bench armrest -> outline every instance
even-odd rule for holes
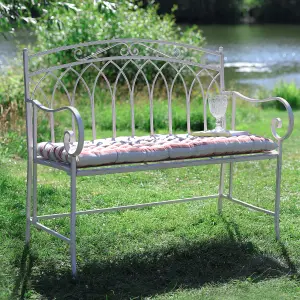
[[[282,121],[280,118],[276,118],[272,119],[271,126],[271,128],[272,134],[277,141],[282,141],[288,138],[291,134],[293,130],[294,124],[294,115],[292,111],[292,109],[289,103],[284,99],[280,97],[272,97],[264,99],[257,99],[248,97],[236,91],[226,91],[225,94],[233,96],[237,96],[239,98],[248,102],[255,103],[260,103],[274,101],[278,101],[282,103],[286,109],[288,113],[289,121],[289,123],[287,131],[283,136],[279,136],[279,135],[276,130],[282,127]]]
[[[64,134],[64,145],[65,149],[68,154],[69,155],[74,157],[78,156],[81,152],[83,148],[84,140],[84,129],[82,120],[80,115],[78,111],[75,107],[69,106],[62,107],[57,109],[52,109],[42,105],[38,100],[28,100],[28,102],[30,102],[39,109],[40,109],[46,112],[53,113],[61,111],[68,110],[71,112],[75,119],[77,124],[78,132],[78,138],[77,147],[74,149],[70,150],[70,144],[74,143],[76,140],[74,131],[65,131]]]

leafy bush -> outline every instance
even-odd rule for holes
[[[284,82],[279,82],[274,88],[271,93],[273,97],[274,96],[281,97],[287,100],[293,109],[300,109],[300,90],[296,85],[294,82],[290,83]],[[278,101],[275,101],[271,102],[263,103],[262,106],[264,108],[276,108],[280,110],[285,110],[285,107]],[[266,96],[266,92],[264,92],[263,95],[264,99]]]
[[[18,71],[14,69],[10,69],[6,73],[1,75],[0,78],[1,83],[0,88],[0,135],[5,132],[9,130],[14,130],[19,132],[22,127],[23,120],[24,108],[24,97],[23,76]]]
[[[32,27],[37,23],[39,18],[44,17],[53,6],[58,7],[62,9],[73,10],[77,10],[76,6],[73,3],[63,2],[52,0],[45,1],[31,0],[21,0],[15,1],[9,0],[5,0],[2,2],[0,2],[0,16],[1,14],[0,23],[0,27],[3,32],[8,31],[14,31],[15,28],[26,27]]]
[[[76,44],[84,41],[105,40],[115,38],[143,38],[178,41],[202,45],[204,40],[199,29],[195,26],[183,31],[176,25],[174,15],[168,14],[161,16],[157,13],[158,5],[150,5],[144,8],[134,4],[134,1],[124,1],[124,0],[110,8],[102,5],[108,1],[101,1],[98,7],[93,5],[90,0],[88,3],[80,3],[79,8],[76,12],[70,10],[62,13],[60,7],[54,7],[51,15],[56,15],[59,22],[53,22],[53,17],[46,16],[37,26],[37,33],[38,37],[37,50],[43,50],[59,46]]]
[[[134,4],[134,1],[128,1],[122,0],[112,6],[107,7],[107,1],[100,1],[98,7],[89,2],[78,5],[79,10],[75,12],[70,10],[62,14],[60,8],[54,7],[51,15],[57,15],[55,20],[48,16],[39,22],[36,28],[37,44],[34,51],[44,50],[67,45],[71,45],[89,41],[108,40],[118,38],[146,38],[154,40],[163,40],[183,42],[200,46],[205,43],[200,30],[196,26],[190,27],[183,31],[176,25],[174,15],[168,14],[161,16],[157,13],[158,5],[149,5],[144,8]],[[74,52],[70,50],[63,51],[47,56],[45,61],[39,63],[47,65],[64,64],[74,60]],[[131,64],[126,69],[132,74],[136,73],[136,67]],[[115,55],[120,48],[105,52],[105,55]],[[89,54],[97,51],[98,46],[88,48]],[[149,76],[154,67],[149,66],[146,71]],[[106,2],[106,6],[102,5]],[[114,72],[111,76],[115,75]]]
[[[277,84],[273,90],[273,94],[276,96],[281,97],[287,100],[291,106],[291,107],[295,109],[299,109],[300,107],[300,89],[296,86],[295,82],[291,83],[279,82],[281,83]],[[285,109],[283,105],[280,102],[276,101],[276,108],[279,109]]]

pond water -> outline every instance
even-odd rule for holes
[[[220,46],[224,46],[225,62],[225,80],[227,89],[236,89],[242,87],[251,91],[261,87],[268,89],[272,89],[277,82],[281,81],[294,82],[300,87],[300,25],[233,25],[235,26],[213,25],[204,26],[200,25],[207,42],[206,48],[216,49]]]
[[[281,80],[290,82],[293,81],[300,87],[300,25],[200,25],[207,42],[206,48],[217,50],[220,46],[224,46],[225,60],[225,80],[227,89],[237,89],[241,87],[245,90],[253,91],[261,87],[268,89],[272,89],[276,83]],[[17,42],[25,46],[35,41],[35,38],[27,32],[19,32],[16,39],[10,38],[7,40],[0,36],[0,62],[4,65],[10,64],[17,56],[18,51]]]
[[[33,34],[27,31],[18,31],[15,37],[14,37],[9,33],[5,33],[5,35],[0,34],[0,70],[1,72],[1,67],[5,67],[9,65],[14,64],[20,65],[21,51],[19,50],[31,44],[35,43],[35,38]]]

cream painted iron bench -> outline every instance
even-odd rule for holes
[[[239,204],[270,215],[274,217],[276,237],[279,240],[279,219],[282,152],[282,142],[291,135],[294,123],[293,114],[290,106],[286,100],[276,97],[260,100],[249,98],[235,91],[224,91],[224,59],[222,46],[218,51],[207,50],[194,46],[170,42],[136,39],[115,39],[115,40],[91,42],[57,48],[42,52],[29,54],[26,48],[23,52],[28,152],[26,218],[26,242],[29,243],[31,225],[47,232],[65,241],[70,245],[72,274],[76,276],[76,216],[84,214],[100,213],[133,208],[137,208],[214,198],[218,198],[218,211],[222,212],[222,200],[227,199]],[[220,164],[219,192],[215,195],[123,206],[80,211],[76,210],[76,177],[81,176],[89,176],[204,165]],[[272,134],[276,141],[253,135],[236,137],[192,137],[191,132],[191,102],[193,97],[201,96],[203,103],[204,130],[207,130],[207,95],[213,91],[224,94],[231,98],[231,129],[235,130],[236,101],[237,97],[251,103],[278,101],[284,105],[288,113],[289,123],[285,135],[279,136],[276,130],[283,124],[279,118],[272,120],[271,127]],[[233,197],[233,168],[235,162],[264,160],[277,159],[275,209],[272,211],[249,204]],[[70,176],[71,197],[69,213],[37,215],[37,164],[62,170]],[[104,87],[111,98],[112,138],[97,139],[97,127],[102,120],[97,117],[95,108],[100,99],[96,91]],[[135,105],[136,91],[143,84],[149,99],[149,120],[150,136],[137,137],[135,133],[136,127],[135,123],[136,109]],[[186,113],[186,134],[175,134],[173,128],[172,101],[175,83],[180,82]],[[155,134],[155,87],[160,81],[168,102],[166,114],[168,134]],[[128,94],[121,92],[123,105],[128,105],[131,120],[131,135],[127,137],[117,137],[117,120],[118,90],[127,88]],[[83,90],[86,95],[90,109],[92,137],[91,141],[85,141],[84,123],[75,103],[81,101]],[[70,111],[72,130],[65,131],[63,142],[57,142],[56,137],[55,115],[61,111]],[[70,216],[70,237],[65,236],[42,224],[43,220]],[[38,143],[38,111],[44,111],[49,117],[49,129],[52,140]],[[229,188],[228,194],[224,192],[224,173],[226,164],[230,165]],[[49,64],[55,57],[65,57],[64,64]],[[63,101],[56,100],[66,96],[67,106],[63,106]],[[226,126],[226,121],[223,117],[223,125]]]

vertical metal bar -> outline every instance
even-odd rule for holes
[[[153,113],[153,92],[151,92],[150,97],[150,131],[151,135],[154,135],[154,128]]]
[[[32,104],[28,102],[29,98],[29,94],[28,61],[28,50],[25,48],[23,51],[23,57],[24,79],[24,90],[26,110],[26,124],[27,146],[28,157],[27,162],[27,184],[26,207],[26,243],[28,244],[30,240],[30,228],[31,206],[32,182],[32,166],[33,160],[32,143],[33,145],[32,136]]]
[[[224,56],[223,47],[219,47],[220,59],[220,89],[220,94],[222,94],[225,89],[224,72]],[[222,126],[225,130],[226,128],[226,116],[224,116],[222,120]]]
[[[36,223],[37,221],[37,165],[34,161],[33,163],[33,223]],[[37,108],[34,104],[33,109],[33,158],[36,159],[37,157]]]
[[[218,213],[221,213],[222,211],[223,205],[222,201],[222,197],[224,190],[224,178],[225,164],[221,164],[220,171],[220,175],[219,190],[218,207]]]
[[[92,133],[93,141],[96,140],[96,132],[95,117],[95,108],[94,99],[94,95],[93,93],[91,107],[92,123]]]
[[[278,155],[277,159],[276,178],[276,189],[275,208],[275,213],[274,217],[275,225],[276,241],[280,239],[280,230],[279,226],[280,220],[280,207],[281,181],[282,161],[282,141],[280,140],[278,140]]]
[[[235,126],[236,108],[236,96],[233,92],[232,99],[232,112],[231,129],[234,130],[235,130]],[[233,193],[233,177],[234,167],[234,163],[230,163],[229,181],[229,197],[232,197]]]
[[[221,89],[220,93],[222,93],[223,92],[225,88],[224,77],[224,58],[223,47],[219,47],[220,59],[220,89]]]
[[[75,118],[73,114],[72,115],[72,130],[74,133],[76,137],[76,129]],[[70,105],[74,107],[75,105],[75,89],[74,87],[74,91],[72,96]]]
[[[53,142],[55,142],[55,138],[54,123],[54,113],[50,113],[50,124],[51,138],[51,142],[55,143]],[[51,108],[53,108],[52,106]]]
[[[190,96],[188,95],[186,95],[186,99],[187,113],[187,132],[190,136],[191,132],[190,119]]]
[[[75,118],[73,114],[72,115],[72,130],[76,136],[76,129]],[[74,108],[75,104],[75,91],[72,96],[71,102],[71,106],[73,106]]]
[[[203,113],[204,123],[204,131],[207,131],[207,94],[203,100],[204,101],[203,105],[204,109]]]
[[[133,88],[130,94],[130,98],[131,114],[131,121],[132,137],[136,136],[135,135],[135,124],[134,107],[134,90]]]
[[[235,126],[236,114],[236,96],[234,92],[232,95],[232,115],[231,126],[232,130],[235,130]]]
[[[76,165],[76,157],[72,157],[71,160],[71,204],[70,225],[70,249],[71,259],[72,273],[73,277],[76,277],[76,172],[77,174]]]
[[[114,140],[116,137],[116,108],[115,99],[115,95],[113,95],[112,100],[112,130],[113,134],[112,135]]]
[[[169,134],[172,135],[172,94],[168,92],[168,118],[169,130]]]
[[[219,191],[218,208],[218,212],[221,213],[223,204],[222,201],[222,195],[224,191],[224,184],[225,164],[221,164],[220,171],[220,176]],[[220,93],[223,93],[224,89],[225,91],[224,72],[224,58],[223,47],[219,47],[220,59],[220,89],[221,89]],[[226,128],[226,117],[224,117],[223,120],[223,127]]]
[[[230,163],[230,167],[229,182],[229,197],[232,197],[233,193],[233,180],[234,164],[232,163]]]

